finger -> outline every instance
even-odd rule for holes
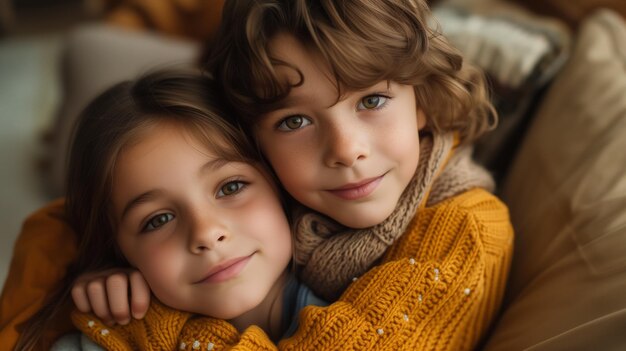
[[[128,276],[122,272],[113,274],[106,279],[106,295],[107,295],[110,312],[115,322],[124,325],[130,321],[130,311],[128,295]]]
[[[71,295],[74,302],[79,311],[86,313],[91,312],[91,308],[88,297],[86,289],[86,282],[81,281],[77,281],[74,285],[71,290]]]
[[[134,271],[129,274],[131,289],[131,306],[132,316],[137,319],[141,319],[144,317],[148,310],[150,302],[150,289],[145,279],[142,274],[138,271]]]
[[[98,278],[100,279],[93,280],[87,283],[87,293],[91,307],[95,315],[99,317],[102,321],[108,324],[112,324],[114,322],[109,309],[106,293],[105,278]]]

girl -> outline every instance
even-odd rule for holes
[[[513,234],[506,207],[486,190],[493,186],[487,173],[471,161],[469,144],[492,126],[496,115],[488,99],[483,76],[462,61],[461,57],[438,33],[427,26],[429,10],[422,0],[231,0],[225,3],[222,22],[207,68],[217,77],[245,126],[288,193],[306,208],[295,213],[298,274],[320,297],[339,301],[327,307],[308,307],[302,310],[298,333],[278,345],[285,349],[469,350],[475,348],[496,316],[502,299],[511,256]],[[250,336],[244,333],[230,339]]]
[[[274,340],[283,336],[301,303],[320,303],[308,290],[289,278],[288,265],[292,257],[290,229],[277,188],[245,136],[228,117],[233,113],[218,106],[220,98],[213,81],[198,74],[162,71],[150,74],[134,82],[121,83],[105,92],[88,106],[79,120],[71,149],[67,183],[67,211],[69,223],[80,234],[78,258],[67,279],[72,279],[78,273],[96,271],[113,267],[134,267],[142,274],[156,298],[144,319],[122,327],[108,327],[89,314],[74,313],[73,318],[76,327],[90,337],[82,340],[89,345],[91,339],[107,349],[174,349],[202,345],[203,349],[221,346],[218,340],[213,341],[200,331],[202,318],[190,318],[195,314],[228,320],[240,332],[253,325],[263,328]],[[32,321],[21,346],[29,349],[37,339],[38,322],[55,316],[49,314]],[[60,340],[53,350],[82,349],[79,336],[69,336]],[[52,301],[59,306],[68,298],[69,290],[66,286]]]

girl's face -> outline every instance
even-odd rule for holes
[[[275,189],[262,172],[250,164],[226,161],[194,140],[181,128],[173,124],[161,123],[144,135],[138,143],[130,145],[121,152],[114,171],[112,197],[114,214],[117,224],[117,239],[122,252],[129,262],[141,271],[156,297],[164,303],[174,308],[224,319],[229,319],[239,316],[260,304],[285,273],[292,256],[290,228]]]
[[[279,34],[270,43],[270,51],[273,57],[285,61],[287,65],[277,67],[278,77],[293,84],[299,81],[299,76],[289,65],[300,70],[304,80],[302,84],[293,88],[281,107],[262,116],[254,131],[264,154],[268,159],[286,190],[297,200],[308,207],[329,216],[348,227],[363,228],[378,224],[392,213],[401,195],[415,172],[419,157],[419,141],[418,130],[425,125],[425,115],[416,106],[414,91],[412,86],[383,81],[361,91],[347,91],[341,100],[337,102],[337,89],[332,75],[327,67],[320,65],[323,61],[315,51],[310,50],[289,34]]]

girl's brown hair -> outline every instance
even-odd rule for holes
[[[335,78],[339,98],[346,89],[363,89],[385,80],[414,86],[417,104],[427,115],[427,127],[433,131],[458,131],[462,141],[472,141],[494,126],[497,116],[489,99],[483,74],[463,61],[460,53],[447,42],[440,32],[429,27],[430,10],[424,0],[230,0],[225,3],[221,26],[211,49],[206,67],[224,86],[226,94],[245,120],[247,128],[254,124],[255,116],[274,110],[292,87],[299,85],[304,78],[300,72],[301,81],[291,86],[277,78],[275,66],[287,64],[271,56],[267,45],[279,33],[292,34],[303,43],[321,54]]]
[[[118,155],[127,146],[137,142],[143,133],[166,123],[176,123],[225,160],[259,163],[257,151],[233,119],[234,114],[226,109],[214,80],[194,72],[174,71],[158,71],[146,75],[136,80],[120,83],[109,89],[90,103],[78,119],[69,153],[66,189],[66,211],[68,221],[78,237],[78,256],[56,291],[50,295],[44,307],[28,321],[21,333],[16,350],[40,349],[45,342],[44,331],[63,313],[67,313],[71,300],[70,293],[73,281],[81,273],[128,265],[117,249],[115,234],[115,225],[110,214],[110,201],[112,176]]]

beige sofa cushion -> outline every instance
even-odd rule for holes
[[[513,222],[517,232],[515,253],[510,279],[506,308],[487,344],[486,350],[603,350],[626,349],[626,25],[623,18],[609,10],[601,10],[588,18],[581,28],[571,60],[557,78],[543,102],[526,137],[503,188],[503,197],[510,207]]]
[[[100,93],[110,86],[123,80],[132,79],[155,68],[193,65],[201,52],[199,43],[142,31],[131,31],[124,28],[98,23],[80,25],[68,34],[63,52],[63,102],[59,109],[52,134],[55,138],[47,150],[51,168],[47,180],[48,191],[52,197],[62,196],[64,182],[67,150],[75,120],[84,107]]]
[[[544,15],[553,16],[563,19],[573,28],[577,27],[585,17],[596,9],[603,8],[610,8],[626,17],[626,2],[622,0],[578,0],[574,1],[570,0],[513,0],[516,2]]]

